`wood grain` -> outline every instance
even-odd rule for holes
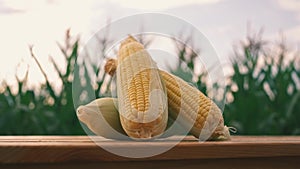
[[[233,136],[231,141],[217,142],[199,142],[192,137],[186,137],[185,139],[170,150],[162,154],[148,158],[128,158],[117,156],[106,151],[97,145],[90,137],[84,136],[0,136],[0,168],[4,168],[15,167],[19,165],[23,167],[30,166],[37,166],[44,165],[49,167],[59,165],[57,164],[69,165],[74,168],[73,164],[78,167],[82,164],[107,165],[105,166],[116,165],[133,165],[141,167],[148,163],[166,165],[180,162],[185,163],[189,161],[188,165],[200,166],[199,161],[202,161],[201,165],[209,164],[210,166],[218,164],[219,166],[223,163],[229,167],[229,160],[233,163],[239,163],[240,160],[250,164],[254,163],[258,165],[258,160],[265,160],[268,162],[279,163],[275,166],[280,166],[285,163],[290,166],[295,166],[300,158],[300,137],[294,136]],[[153,142],[118,141],[105,139],[100,137],[93,137],[93,140],[97,140],[97,143],[111,148],[128,150],[135,149],[140,149],[143,151],[149,151],[155,147],[161,147],[168,146],[173,142],[179,139],[179,136]],[[177,167],[182,166],[178,164]],[[218,163],[213,161],[219,161]]]
[[[180,160],[172,161],[174,160],[154,161],[146,161],[124,162],[103,162],[83,163],[79,163],[75,162],[71,163],[60,163],[38,164],[10,164],[0,165],[0,169],[16,169],[20,168],[25,169],[63,169],[67,168],[74,169],[106,169],[104,168],[112,169],[116,169],[120,168],[125,169],[162,169],[220,169],[299,169],[299,164],[298,162],[299,158],[295,157],[284,157],[280,158],[276,157],[274,158],[247,158],[237,159],[239,158],[231,159],[211,159],[189,160]]]

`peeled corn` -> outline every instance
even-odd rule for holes
[[[178,77],[168,73],[160,70],[160,74],[166,86],[168,99],[169,113],[171,117],[175,119],[181,114],[181,118],[178,119],[180,124],[191,129],[190,133],[201,140],[230,140],[230,134],[227,126],[224,126],[224,122],[221,110],[218,107],[212,100],[207,97],[200,91],[183,80]],[[105,71],[111,75],[113,75],[116,69],[117,62],[113,59],[109,59],[105,67]]]
[[[152,59],[142,44],[138,43],[132,36],[130,36],[122,42],[118,54],[118,58],[119,62],[117,68],[117,87],[118,101],[121,124],[126,133],[132,138],[137,139],[149,139],[161,135],[166,128],[168,116],[167,100],[167,96],[164,85],[161,81],[159,72],[155,62]]]

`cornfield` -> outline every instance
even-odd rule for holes
[[[236,50],[231,62],[230,67],[232,71],[231,75],[227,77],[227,83],[223,99],[228,100],[224,110],[225,122],[226,125],[235,127],[240,135],[300,135],[300,125],[297,121],[300,117],[300,89],[299,85],[300,81],[300,59],[298,53],[292,53],[283,42],[277,45],[263,40],[261,34],[256,34],[248,37]],[[38,93],[27,87],[27,76],[20,80],[16,75],[17,86],[9,86],[4,80],[0,92],[0,135],[86,135],[76,116],[73,101],[73,97],[79,98],[82,104],[91,101],[91,94],[97,98],[109,95],[107,84],[111,83],[111,79],[105,81],[106,75],[100,67],[89,60],[90,57],[80,63],[75,62],[79,54],[80,43],[79,38],[70,36],[70,30],[66,31],[65,43],[57,46],[64,56],[66,64],[65,70],[60,70],[58,65],[53,58],[51,61],[62,84],[60,92],[55,92],[53,85],[48,79],[48,75],[44,70],[34,52],[34,48],[30,48],[31,55],[40,69],[46,81],[40,88]],[[195,72],[195,53],[191,52],[187,52],[187,47],[183,45],[178,47],[178,54],[179,62],[176,68],[169,71],[196,85],[203,93],[207,93],[206,80],[207,73],[204,71],[194,77],[183,68],[183,63],[193,72]],[[109,39],[101,39],[99,43],[103,55],[109,43]],[[78,90],[73,90],[73,79],[85,79],[84,82],[76,82]],[[94,83],[90,75],[90,69],[96,76]],[[12,92],[13,87],[18,88],[17,93]],[[218,89],[217,81],[213,86]]]

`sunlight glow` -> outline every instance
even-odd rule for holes
[[[83,32],[88,32],[90,24],[91,12],[89,3],[80,3],[77,1],[72,2],[72,7],[67,1],[63,1],[55,3],[49,3],[46,1],[33,0],[25,1],[11,1],[5,0],[4,3],[8,7],[22,12],[4,15],[0,15],[1,27],[0,36],[1,56],[6,60],[0,63],[0,79],[4,78],[8,80],[8,83],[14,83],[14,75],[16,72],[16,65],[22,60],[28,64],[30,70],[29,77],[29,81],[37,83],[44,81],[43,77],[35,63],[30,56],[28,46],[33,44],[36,55],[48,74],[53,74],[53,67],[49,65],[49,55],[59,62],[62,58],[55,41],[63,42],[64,32],[69,28],[76,34]],[[55,76],[51,75],[50,79],[54,80]]]

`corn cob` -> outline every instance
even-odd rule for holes
[[[118,112],[115,105],[116,100],[115,102],[112,98],[100,98],[102,99],[97,99],[86,105],[82,106],[80,106],[77,110],[77,116],[81,122],[82,122],[94,133],[99,136],[101,136],[110,139],[123,139],[128,138],[124,136],[127,136],[120,123],[119,113]]]
[[[200,91],[183,80],[178,77],[168,73],[160,70],[160,74],[166,86],[168,99],[169,114],[172,118],[176,119],[178,115],[182,113],[182,118],[178,119],[180,124],[184,127],[190,127],[192,123],[192,127],[190,133],[201,140],[230,140],[230,134],[227,126],[224,126],[224,122],[221,110],[218,107],[212,100],[207,97]],[[116,70],[117,61],[114,59],[109,59],[105,66],[105,71],[111,75],[113,75]]]
[[[166,128],[168,116],[167,107],[167,96],[165,92],[164,84],[161,82],[159,72],[155,62],[152,59],[142,44],[138,43],[132,36],[130,36],[122,42],[118,54],[118,59],[119,61],[117,69],[117,89],[120,118],[122,126],[125,131],[131,138],[138,139],[149,139],[162,134]]]

